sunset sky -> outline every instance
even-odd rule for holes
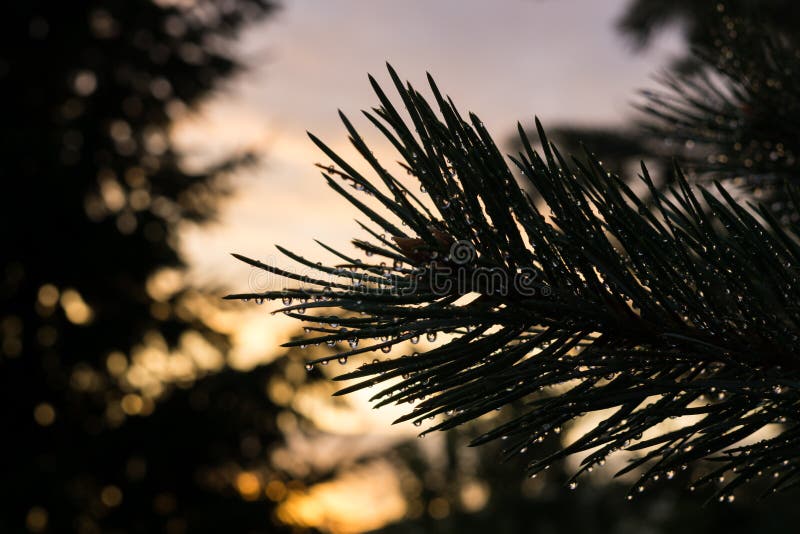
[[[633,114],[630,104],[636,89],[653,85],[650,77],[683,47],[677,31],[667,31],[644,53],[634,53],[629,43],[615,31],[614,23],[629,2],[625,0],[505,0],[501,2],[451,0],[394,2],[358,0],[294,0],[287,2],[275,17],[251,26],[234,46],[248,69],[233,80],[190,120],[182,121],[174,133],[191,160],[203,161],[231,150],[255,149],[263,155],[263,164],[234,178],[236,193],[224,204],[218,224],[185,230],[182,243],[195,281],[240,289],[247,287],[248,269],[228,256],[230,251],[279,262],[272,244],[280,243],[302,253],[328,259],[313,243],[313,237],[348,250],[350,238],[358,234],[352,209],[325,186],[313,163],[324,159],[304,133],[309,129],[344,154],[352,154],[336,113],[341,108],[375,145],[375,153],[390,162],[395,159],[358,112],[377,103],[365,76],[370,72],[389,89],[385,65],[388,60],[402,76],[423,89],[426,71],[433,73],[441,90],[452,96],[461,109],[476,111],[500,143],[512,134],[517,120],[531,126],[535,114],[548,126],[566,123],[585,125],[624,124]]]

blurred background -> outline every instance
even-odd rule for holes
[[[716,23],[717,3],[657,0],[455,0],[391,2],[296,0],[80,0],[73,2],[32,1],[5,6],[0,21],[1,175],[6,188],[0,195],[3,249],[0,259],[0,384],[6,453],[0,455],[0,532],[158,533],[225,532],[622,532],[784,532],[800,518],[790,496],[704,507],[684,489],[689,471],[629,502],[623,497],[632,478],[612,479],[613,467],[593,473],[573,492],[564,486],[578,459],[535,479],[524,478],[521,460],[502,461],[502,444],[466,448],[471,438],[515,413],[513,406],[452,432],[419,438],[412,424],[390,425],[403,408],[369,409],[370,391],[334,399],[336,365],[306,371],[304,361],[336,348],[279,349],[280,344],[304,333],[273,306],[224,302],[220,297],[231,291],[265,289],[278,283],[230,258],[230,251],[288,267],[272,246],[276,242],[304,255],[328,259],[313,238],[346,251],[359,231],[351,207],[323,187],[314,162],[326,163],[304,133],[310,129],[343,156],[353,156],[336,111],[341,108],[365,133],[379,157],[392,162],[390,146],[367,128],[358,111],[377,104],[365,74],[388,84],[385,61],[422,88],[427,70],[463,109],[476,111],[506,150],[513,151],[516,120],[529,128],[537,114],[559,144],[573,148],[581,138],[613,169],[623,172],[643,158],[662,162],[663,146],[636,133],[635,90],[654,86],[650,75],[666,68],[693,69],[688,47],[705,44],[707,25]],[[797,29],[798,16],[790,1],[763,1],[763,19],[783,30]],[[538,451],[553,450],[572,433],[567,427]]]

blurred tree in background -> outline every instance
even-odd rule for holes
[[[635,46],[640,49],[648,46],[659,32],[671,26],[677,26],[682,29],[689,47],[712,48],[719,37],[719,28],[726,26],[728,21],[723,22],[720,16],[724,11],[729,17],[747,19],[751,25],[761,25],[767,27],[776,34],[796,41],[800,24],[800,5],[790,0],[734,0],[701,2],[689,0],[632,0],[618,23],[619,30],[630,39]],[[680,70],[691,71],[700,66],[696,58],[690,54],[676,59],[674,66]]]
[[[218,199],[226,193],[225,173],[249,161],[246,156],[235,156],[201,173],[184,170],[169,140],[169,125],[213,91],[239,67],[226,50],[243,25],[273,12],[271,0],[164,2],[86,1],[76,2],[20,1],[3,9],[0,55],[2,106],[0,175],[7,187],[0,199],[3,252],[0,259],[0,387],[6,448],[1,460],[0,532],[270,532],[269,509],[260,501],[242,499],[241,494],[259,487],[252,478],[236,478],[278,438],[275,419],[279,410],[264,394],[265,368],[246,375],[227,372],[202,378],[222,368],[228,341],[210,320],[218,303],[182,282],[183,263],[178,253],[177,228],[183,222],[203,223],[213,218]]]

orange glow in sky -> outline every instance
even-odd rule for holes
[[[319,484],[306,491],[293,492],[276,512],[280,520],[292,524],[317,528],[337,534],[348,534],[362,532],[379,528],[390,522],[402,519],[406,512],[406,505],[396,473],[391,466],[383,462],[374,462],[369,465],[350,472],[330,482]]]

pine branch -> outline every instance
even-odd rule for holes
[[[645,103],[640,106],[651,119],[644,124],[655,138],[669,140],[679,147],[687,146],[683,159],[692,168],[701,172],[711,172],[720,177],[745,177],[742,181],[751,188],[779,188],[785,179],[796,183],[800,166],[800,78],[796,75],[800,64],[800,51],[795,40],[776,32],[770,27],[757,24],[751,19],[732,16],[724,12],[719,14],[718,27],[723,30],[714,32],[714,46],[697,49],[694,55],[701,68],[689,74],[678,71],[662,75],[660,80],[665,90],[655,92],[645,91]],[[774,207],[783,210],[785,204]]]
[[[641,178],[649,193],[640,199],[619,176],[606,172],[594,155],[569,160],[550,144],[537,120],[542,149],[538,152],[519,126],[523,151],[511,159],[518,172],[513,171],[475,114],[464,119],[428,77],[438,111],[389,67],[389,71],[411,121],[407,123],[372,78],[381,106],[365,114],[392,143],[421,192],[420,199],[381,165],[346,117],[342,117],[354,146],[375,171],[377,182],[363,176],[316,137],[310,137],[336,165],[322,173],[327,183],[361,210],[372,223],[371,239],[353,241],[367,256],[366,262],[328,248],[345,263],[327,267],[280,249],[316,275],[298,275],[237,255],[248,264],[302,283],[298,289],[231,295],[232,299],[283,299],[286,314],[317,325],[317,336],[288,344],[347,343],[350,349],[308,362],[309,366],[381,351],[389,354],[395,345],[447,335],[436,347],[365,364],[336,378],[353,381],[341,394],[381,384],[373,399],[377,405],[416,403],[399,421],[434,422],[424,433],[452,428],[508,404],[523,402],[525,409],[517,417],[475,440],[474,445],[504,437],[509,455],[536,453],[536,444],[577,418],[593,411],[604,419],[597,426],[553,455],[531,459],[527,469],[531,476],[569,454],[586,454],[579,476],[617,450],[641,451],[643,456],[624,471],[643,465],[639,487],[702,459],[716,459],[715,471],[697,484],[714,482],[723,473],[733,472],[714,494],[726,499],[737,486],[759,476],[774,477],[774,490],[786,488],[800,481],[800,428],[798,424],[800,297],[798,227],[782,228],[764,206],[741,207],[722,186],[692,188],[678,169],[675,186],[665,191],[656,188],[643,164]],[[518,179],[547,205],[533,203]],[[788,192],[797,210],[798,193],[792,189]]]

